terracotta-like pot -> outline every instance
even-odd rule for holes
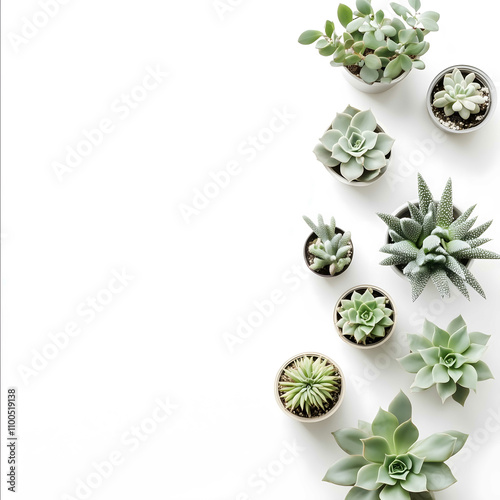
[[[437,127],[446,132],[456,134],[463,134],[472,132],[480,129],[486,125],[491,119],[495,110],[497,103],[497,90],[491,78],[481,70],[475,67],[467,65],[456,65],[447,68],[439,73],[433,80],[429,87],[426,98],[426,107],[430,117],[433,122]],[[470,73],[474,73],[478,82],[484,87],[489,88],[489,96],[490,102],[486,113],[481,121],[477,125],[464,129],[453,129],[443,124],[436,116],[433,110],[435,109],[432,105],[436,86],[443,81],[445,75],[450,73],[457,67],[462,73],[464,77]],[[474,119],[475,115],[471,115],[468,120]]]
[[[344,375],[338,364],[327,356],[316,352],[305,352],[292,357],[285,362],[278,371],[275,379],[274,390],[276,402],[282,410],[289,416],[295,420],[305,423],[314,423],[322,421],[330,417],[338,410],[342,403],[344,398],[346,384]],[[279,385],[281,377],[285,369],[289,366],[296,360],[306,356],[317,358],[326,359],[330,364],[334,366],[340,377],[340,390],[337,401],[334,404],[326,413],[315,417],[303,417],[295,414],[286,408],[284,403],[280,395]]]
[[[376,82],[370,84],[365,82],[359,77],[355,75],[344,66],[343,71],[344,78],[355,88],[360,91],[371,94],[375,94],[385,92],[390,89],[391,89],[403,80],[409,75],[410,71],[404,72],[390,83],[386,83]]]
[[[318,276],[325,278],[331,278],[339,276],[348,270],[352,263],[354,252],[354,247],[351,240],[351,253],[350,257],[351,259],[351,263],[340,272],[334,275],[330,274],[327,269],[324,270],[325,272],[316,271],[311,269],[310,268],[309,256],[314,257],[309,253],[308,249],[312,242],[318,238],[318,237],[313,231],[307,239],[305,243],[303,253],[304,259],[309,270]],[[336,227],[335,232],[337,234],[344,234],[344,230]]]
[[[389,341],[392,336],[396,326],[396,321],[397,317],[395,305],[393,300],[388,293],[378,287],[371,285],[358,285],[347,290],[338,300],[334,309],[333,318],[335,327],[340,338],[345,342],[350,345],[360,349],[371,349],[379,347]],[[338,327],[338,322],[341,318],[340,314],[338,310],[341,306],[341,300],[349,300],[353,293],[356,291],[362,295],[367,289],[371,289],[374,296],[376,297],[385,296],[389,301],[388,306],[392,309],[393,313],[391,317],[394,324],[386,328],[386,335],[380,341],[372,343],[366,345],[357,343],[354,339],[351,339],[343,335],[342,329]]]

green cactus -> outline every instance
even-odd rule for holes
[[[370,110],[360,111],[349,105],[342,113],[338,113],[332,123],[331,128],[327,130],[314,150],[317,159],[328,168],[339,167],[341,175],[349,182],[358,181],[371,181],[379,176],[382,168],[386,167],[387,163],[386,157],[391,151],[394,141],[388,134],[375,131],[377,127],[376,119]]]
[[[445,461],[460,451],[468,438],[466,434],[456,431],[448,431],[434,434],[419,441],[419,432],[412,420],[412,409],[410,401],[404,393],[400,392],[389,406],[389,411],[380,409],[372,423],[359,421],[358,428],[348,428],[335,431],[333,435],[339,446],[351,456],[337,461],[326,474],[323,480],[334,484],[352,487],[345,500],[408,500],[416,498],[428,500],[432,498],[429,492],[442,490],[457,482]]]
[[[429,32],[439,30],[438,22],[441,15],[433,11],[419,12],[421,5],[420,0],[408,0],[411,9],[394,2],[390,4],[397,17],[388,19],[382,10],[374,11],[370,0],[356,0],[357,10],[353,12],[347,5],[340,4],[338,8],[338,20],[345,30],[340,36],[335,30],[335,23],[327,20],[324,32],[315,30],[305,31],[299,38],[299,43],[309,45],[315,42],[320,55],[333,58],[331,66],[339,66],[358,67],[360,78],[368,84],[375,82],[388,83],[414,68],[424,70],[425,64],[419,59],[429,50],[430,44],[424,39]]]
[[[368,340],[379,341],[384,338],[387,332],[387,328],[393,325],[394,323],[390,316],[393,316],[393,310],[389,307],[390,303],[387,297],[374,297],[372,288],[367,288],[362,296],[359,292],[354,291],[349,300],[341,300],[341,304],[337,311],[341,317],[337,323],[338,328],[342,329],[342,334],[347,337],[353,337],[358,344],[366,345]]]
[[[346,231],[344,234],[336,233],[336,225],[335,218],[331,216],[330,225],[325,225],[322,215],[318,215],[318,225],[314,224],[310,218],[303,216],[304,220],[318,237],[313,243],[309,245],[308,250],[314,257],[313,263],[309,266],[311,270],[318,271],[327,268],[330,275],[333,276],[343,271],[351,262],[352,250],[351,233]]]
[[[433,282],[442,298],[450,296],[450,281],[469,300],[467,284],[485,298],[485,293],[476,279],[464,263],[472,259],[499,259],[500,255],[488,250],[478,248],[491,240],[481,237],[491,224],[492,220],[472,229],[477,218],[470,218],[475,206],[471,207],[454,220],[454,208],[452,196],[452,182],[449,178],[440,201],[436,202],[422,176],[418,174],[419,205],[408,203],[409,217],[399,218],[388,214],[378,213],[379,217],[389,226],[389,235],[392,242],[383,246],[380,251],[392,255],[380,263],[382,265],[403,267],[403,272],[412,285],[412,297],[414,301],[418,298],[429,281]]]
[[[315,359],[311,356],[305,356],[294,362],[293,368],[283,370],[289,379],[289,381],[279,381],[279,389],[281,393],[281,398],[284,400],[286,408],[292,411],[298,408],[303,411],[311,418],[313,408],[325,410],[325,404],[333,399],[333,394],[339,391],[341,377],[335,374],[337,369],[325,359],[317,358]]]
[[[422,335],[408,335],[411,353],[399,360],[402,366],[410,373],[416,373],[416,377],[411,389],[417,392],[427,389],[435,385],[443,403],[451,396],[457,402],[463,406],[471,390],[476,390],[477,382],[493,378],[490,368],[480,359],[486,350],[490,336],[477,332],[468,333],[465,321],[460,315],[452,321],[445,330],[426,320],[423,327]]]
[[[450,116],[457,112],[465,121],[469,118],[471,114],[477,114],[480,110],[480,105],[485,103],[486,99],[479,92],[481,85],[475,82],[476,77],[474,73],[470,73],[464,78],[460,70],[456,67],[451,74],[446,74],[443,81],[444,86],[444,90],[437,92],[434,97],[433,106],[437,108],[444,108],[445,116]]]

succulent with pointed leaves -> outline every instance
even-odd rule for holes
[[[306,46],[315,42],[321,56],[333,56],[332,66],[356,67],[362,80],[368,84],[376,82],[388,83],[414,68],[423,70],[426,66],[419,58],[429,50],[429,43],[423,39],[430,31],[438,31],[439,14],[432,11],[420,12],[421,4],[420,0],[408,0],[410,9],[396,2],[391,3],[391,7],[398,17],[387,18],[383,10],[374,11],[370,0],[356,0],[357,9],[353,12],[351,8],[343,4],[338,6],[338,20],[345,29],[345,33],[337,34],[333,21],[327,21],[324,32],[315,30],[305,31],[299,38],[298,42]]]
[[[380,409],[372,423],[359,421],[358,428],[349,428],[336,431],[333,435],[338,444],[349,456],[338,461],[326,473],[324,480],[338,485],[353,486],[345,500],[409,500],[417,497],[423,500],[431,500],[430,492],[444,489],[457,482],[445,461],[460,451],[467,439],[467,435],[457,431],[448,431],[434,434],[419,441],[419,432],[412,420],[412,409],[410,401],[404,393],[400,392],[389,406],[389,411]]]
[[[338,113],[332,123],[331,127],[327,130],[314,150],[317,159],[327,167],[336,169],[344,179],[350,182],[368,182],[380,177],[388,162],[386,157],[391,152],[394,141],[388,134],[378,131],[377,122],[371,110],[361,111],[349,106],[342,113]]]
[[[340,317],[336,324],[344,336],[354,339],[357,344],[367,345],[367,341],[377,342],[383,339],[386,335],[389,329],[394,323],[391,317],[394,311],[388,298],[384,296],[379,296],[375,297],[371,288],[366,288],[363,294],[355,290],[352,294],[349,299],[341,300],[340,307],[336,310]]]
[[[457,402],[463,406],[471,390],[476,390],[477,382],[494,378],[488,366],[481,359],[486,349],[490,336],[479,332],[468,332],[466,322],[459,316],[452,321],[445,331],[429,321],[425,319],[422,335],[408,334],[411,353],[399,360],[402,366],[410,373],[417,373],[412,387],[412,391],[419,392],[435,385],[443,403],[451,396]]]
[[[339,391],[341,377],[335,374],[336,372],[335,367],[326,360],[318,357],[315,359],[311,356],[305,356],[296,360],[292,368],[284,370],[284,374],[288,377],[288,380],[279,382],[279,389],[286,408],[292,411],[299,408],[303,411],[311,418],[313,408],[324,410],[327,403],[333,399],[333,394]]]
[[[442,298],[450,296],[450,281],[469,300],[467,284],[485,298],[485,293],[477,280],[465,264],[472,259],[499,259],[500,255],[480,247],[491,240],[481,237],[491,224],[492,220],[473,228],[477,218],[470,218],[475,206],[471,207],[454,220],[454,210],[451,178],[447,183],[440,201],[434,201],[433,196],[421,175],[419,173],[418,180],[419,204],[408,203],[408,216],[400,218],[392,215],[380,213],[377,215],[389,226],[389,237],[392,242],[383,246],[380,251],[392,256],[382,261],[380,265],[398,266],[411,283],[413,301],[418,298],[429,281],[433,282]]]
[[[464,78],[461,71],[456,67],[451,74],[446,74],[443,81],[444,90],[437,92],[434,97],[433,106],[437,108],[444,108],[445,116],[450,116],[457,112],[465,121],[469,118],[471,114],[477,114],[480,110],[480,105],[485,103],[486,99],[481,94],[479,90],[482,86],[475,81],[476,77],[474,73],[470,73]]]
[[[314,271],[319,271],[323,269],[328,269],[329,274],[333,276],[342,272],[351,264],[352,248],[351,233],[347,231],[344,233],[336,232],[336,222],[334,217],[331,217],[329,224],[325,224],[322,216],[318,214],[318,225],[314,224],[310,218],[303,216],[304,220],[312,230],[318,238],[316,239],[308,246],[307,251],[314,257],[312,264],[309,264],[310,269]]]

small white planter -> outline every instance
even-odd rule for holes
[[[493,82],[489,76],[481,70],[475,67],[467,65],[456,65],[447,68],[439,73],[433,80],[429,87],[426,98],[426,108],[433,123],[440,129],[448,133],[457,134],[464,134],[476,131],[484,127],[491,119],[494,113],[497,103],[497,91]],[[465,76],[472,72],[476,75],[476,79],[485,87],[489,88],[489,96],[490,102],[487,113],[481,121],[475,126],[466,129],[456,130],[446,126],[438,119],[434,113],[432,104],[433,102],[434,90],[437,84],[443,80],[445,75],[452,72],[457,67]],[[476,115],[471,115],[471,120]]]
[[[344,78],[355,88],[360,91],[371,94],[375,94],[385,92],[392,88],[403,80],[408,76],[410,72],[405,72],[401,74],[398,78],[394,79],[391,83],[387,83],[375,82],[371,84],[366,83],[359,77],[355,75],[345,67],[343,69]]]
[[[305,352],[292,357],[283,364],[276,375],[274,387],[275,398],[278,405],[287,415],[297,421],[304,423],[314,423],[322,421],[330,417],[338,410],[342,403],[344,398],[346,384],[344,374],[337,363],[327,356],[316,352]],[[280,396],[279,383],[284,370],[296,360],[306,356],[317,358],[325,359],[335,367],[340,377],[340,390],[337,401],[328,412],[316,417],[302,417],[295,414],[288,410]]]
[[[389,341],[392,336],[396,326],[396,310],[394,302],[388,293],[378,287],[371,285],[358,285],[347,290],[338,300],[335,306],[333,317],[335,327],[339,336],[343,341],[351,346],[364,350],[371,349],[382,346],[384,344]],[[359,344],[343,335],[342,330],[337,324],[341,317],[337,310],[341,307],[341,301],[349,299],[356,290],[359,294],[363,294],[368,288],[372,290],[375,296],[385,296],[389,301],[389,306],[393,312],[391,318],[393,321],[393,325],[391,325],[386,333],[385,337],[378,342],[366,345]]]

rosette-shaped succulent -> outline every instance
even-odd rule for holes
[[[357,428],[343,429],[332,433],[338,444],[350,456],[335,463],[327,472],[324,480],[338,485],[353,486],[345,500],[409,500],[413,498],[428,500],[432,498],[428,492],[441,490],[451,486],[456,480],[450,469],[444,462],[457,453],[464,445],[469,436],[457,431],[449,431],[434,434],[419,441],[419,431],[412,421],[412,409],[410,401],[404,393],[400,392],[389,406],[389,411],[380,410],[372,423],[360,421]]]
[[[433,282],[443,298],[451,296],[449,282],[453,283],[464,296],[469,299],[467,284],[485,298],[484,292],[477,280],[465,265],[472,259],[499,259],[500,255],[478,247],[492,240],[481,237],[493,221],[489,221],[473,229],[477,218],[470,218],[475,206],[471,207],[455,219],[452,195],[452,182],[449,178],[440,201],[434,201],[433,196],[420,173],[418,179],[419,205],[408,203],[408,215],[401,218],[392,215],[379,213],[379,217],[388,225],[391,242],[379,250],[392,256],[382,261],[380,265],[398,266],[411,283],[413,301],[419,297],[429,280]]]
[[[344,233],[336,233],[336,222],[334,217],[331,217],[329,225],[325,224],[322,216],[318,214],[318,225],[314,224],[310,218],[303,216],[304,220],[318,237],[308,248],[309,253],[314,256],[313,263],[309,266],[311,270],[316,271],[327,268],[331,276],[341,273],[351,262],[352,250],[351,233],[347,231]]]
[[[445,116],[451,116],[457,111],[464,120],[469,118],[471,114],[477,114],[480,110],[480,105],[485,103],[486,99],[479,92],[481,85],[475,82],[476,77],[474,73],[469,73],[465,78],[459,69],[455,68],[451,74],[446,74],[443,81],[444,89],[436,93],[434,97],[433,106],[437,108],[444,108]]]
[[[337,311],[342,318],[337,322],[337,326],[342,329],[343,336],[353,337],[358,344],[366,344],[368,339],[376,341],[386,336],[386,329],[394,324],[391,318],[393,311],[388,305],[390,301],[385,297],[374,297],[372,289],[368,288],[362,295],[358,292],[354,291],[350,299],[340,301],[341,305]]]
[[[478,332],[468,333],[465,321],[459,316],[451,322],[445,331],[426,319],[424,323],[422,335],[412,334],[408,335],[411,353],[399,360],[402,366],[410,373],[416,373],[416,377],[412,387],[413,391],[418,392],[429,388],[435,385],[443,403],[451,396],[457,402],[463,406],[469,394],[471,389],[475,391],[478,382],[494,378],[488,366],[481,359],[487,348],[487,342],[491,336]]]
[[[280,382],[279,386],[286,408],[292,410],[299,408],[304,411],[311,417],[311,408],[319,408],[324,410],[324,404],[333,399],[332,394],[339,390],[339,384],[340,376],[335,375],[335,367],[329,363],[326,359],[316,358],[306,356],[295,361],[293,369],[285,369],[285,373],[290,380]]]
[[[361,111],[348,106],[342,113],[338,113],[332,123],[331,127],[323,136],[314,150],[317,159],[327,167],[339,167],[341,176],[350,182],[355,181],[361,181],[366,182],[374,179],[380,175],[381,171],[387,164],[386,156],[390,153],[395,140],[385,133],[377,132],[377,122],[371,110]]]

